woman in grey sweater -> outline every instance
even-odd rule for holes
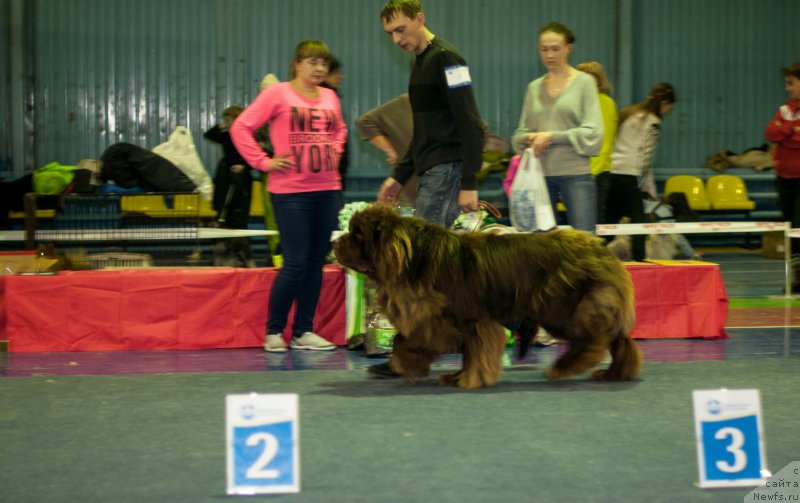
[[[591,174],[590,157],[598,155],[602,145],[603,133],[602,113],[599,104],[596,83],[592,77],[570,66],[569,59],[575,38],[571,31],[561,23],[551,22],[539,31],[539,51],[542,62],[548,73],[528,84],[518,128],[511,139],[515,149],[521,151],[530,146],[541,161],[551,201],[554,207],[560,197],[567,209],[568,224],[577,229],[594,232],[597,221],[596,202],[596,188]]]

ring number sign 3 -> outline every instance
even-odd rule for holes
[[[770,474],[766,471],[765,462],[760,400],[759,390],[702,390],[693,392],[693,397],[699,473],[699,486],[704,487],[720,487],[753,486],[757,485]]]

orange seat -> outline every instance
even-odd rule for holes
[[[666,182],[664,192],[665,200],[670,193],[677,192],[681,192],[685,194],[691,209],[698,211],[711,210],[711,205],[707,197],[704,183],[700,178],[690,175],[677,175],[669,178]]]
[[[713,210],[744,210],[748,211],[755,209],[755,202],[749,199],[745,184],[739,176],[723,174],[713,176],[706,181],[706,190]]]

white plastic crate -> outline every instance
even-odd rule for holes
[[[135,269],[152,267],[152,258],[149,254],[137,253],[105,252],[107,253],[96,253],[88,255],[92,269]]]

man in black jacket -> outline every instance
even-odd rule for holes
[[[468,67],[455,46],[436,36],[427,29],[421,3],[417,0],[388,0],[381,13],[384,30],[405,52],[413,52],[415,56],[409,82],[409,96],[413,115],[414,133],[409,151],[381,186],[378,197],[381,204],[394,204],[402,186],[415,171],[420,177],[416,206],[416,215],[449,227],[461,211],[475,211],[479,210],[476,173],[481,169],[484,140],[484,126],[475,101]]]

